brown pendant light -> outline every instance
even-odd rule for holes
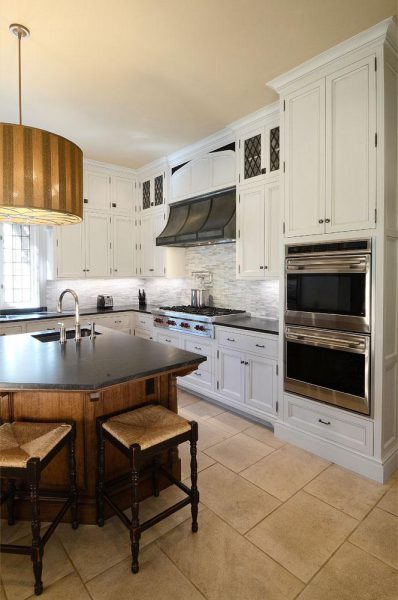
[[[9,28],[12,33],[18,37],[19,79],[19,124],[0,123],[0,221],[38,225],[63,225],[77,223],[82,220],[83,206],[83,153],[77,145],[61,136],[36,128],[22,125],[21,78],[21,39],[29,36],[30,32],[24,25],[12,24]]]

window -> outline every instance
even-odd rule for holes
[[[1,278],[0,303],[0,308],[32,308],[40,305],[38,255],[38,232],[34,226],[5,223],[0,226],[0,274]]]

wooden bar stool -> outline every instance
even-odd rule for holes
[[[197,533],[198,527],[197,517],[198,513],[199,493],[197,487],[197,456],[198,424],[194,421],[189,421],[160,405],[151,404],[114,413],[97,418],[98,452],[97,502],[97,522],[99,526],[104,526],[104,500],[108,503],[130,532],[132,559],[131,571],[136,574],[139,569],[138,557],[140,536],[142,532],[187,505],[191,503],[192,531]],[[130,462],[130,478],[132,498],[131,507],[131,521],[115,503],[111,496],[117,482],[104,482],[105,466],[105,439],[127,456]],[[139,520],[139,483],[148,476],[152,477],[153,495],[159,496],[159,474],[163,475],[172,483],[186,493],[187,497],[141,524]],[[171,472],[160,465],[160,453],[166,450],[170,452],[172,448],[186,441],[190,441],[191,465],[191,489],[174,477]],[[143,470],[144,464],[149,465]]]
[[[77,500],[75,450],[75,423],[70,423],[17,421],[0,425],[0,478],[7,480],[7,491],[1,498],[1,504],[7,500],[8,518],[8,524],[13,525],[15,521],[14,504],[15,499],[29,499],[31,504],[31,519],[32,541],[31,546],[24,546],[8,544],[0,544],[0,552],[30,555],[33,563],[33,569],[35,580],[34,591],[37,596],[43,592],[42,574],[44,546],[48,541],[67,510],[71,508],[73,530],[78,527],[77,514]],[[51,461],[66,444],[69,444],[69,479],[70,485],[68,493],[47,492],[40,498],[39,489],[41,473]],[[42,536],[40,530],[40,501],[52,499],[65,501],[54,520]],[[29,491],[25,494],[16,490],[15,479],[22,479],[27,482]]]

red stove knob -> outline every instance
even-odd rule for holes
[[[163,323],[163,319],[158,317],[154,319],[154,322],[157,323]]]
[[[201,331],[205,331],[205,327],[201,325],[196,325],[195,328],[196,330]]]
[[[168,320],[167,323],[168,325],[172,325],[172,326],[176,325],[176,322],[172,320]]]
[[[181,327],[186,328],[190,328],[190,325],[189,324],[185,322],[181,322],[180,325]]]

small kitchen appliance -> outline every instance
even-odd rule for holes
[[[113,307],[113,297],[108,295],[98,295],[97,298],[97,308],[106,309],[112,309]]]

